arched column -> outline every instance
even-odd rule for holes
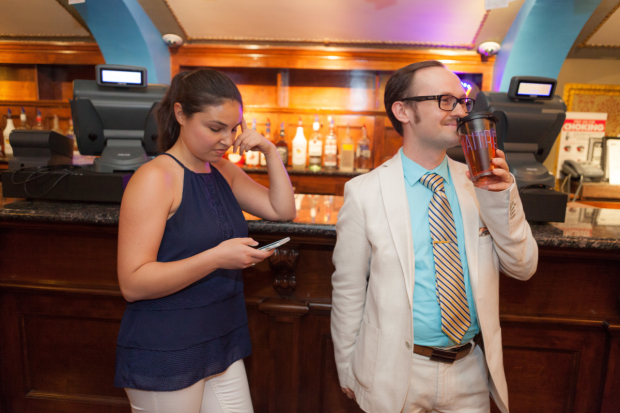
[[[107,64],[116,64],[140,66],[147,69],[149,83],[157,83],[166,84],[170,83],[170,53],[162,39],[161,35],[137,0],[89,0],[83,3],[73,5],[83,18],[98,44]]]
[[[507,92],[511,78],[515,76],[536,76],[557,78],[565,59],[581,30],[602,0],[526,0],[505,37],[495,62],[494,71],[493,90]]]

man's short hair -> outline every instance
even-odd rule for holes
[[[445,67],[441,62],[432,60],[414,63],[397,70],[390,78],[387,83],[384,94],[384,99],[385,109],[390,120],[393,126],[398,133],[403,137],[403,128],[402,123],[393,115],[392,108],[393,103],[402,100],[403,98],[410,97],[409,95],[413,90],[415,72],[426,67]]]

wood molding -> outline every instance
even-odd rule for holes
[[[574,97],[576,94],[591,95],[597,95],[620,96],[620,85],[603,85],[585,84],[569,83],[564,85],[564,93],[563,98],[567,107],[567,111],[571,111],[573,103]]]
[[[71,395],[58,393],[44,392],[35,390],[31,390],[24,396],[28,399],[34,399],[51,401],[56,402],[74,402],[94,404],[113,405],[125,406],[130,404],[127,398],[94,396],[80,395]]]
[[[0,63],[11,64],[66,64],[73,65],[104,64],[105,60],[97,44],[96,43],[74,42],[10,42],[0,41]]]
[[[603,26],[620,7],[620,1],[605,17],[595,28],[577,47],[580,48],[620,48],[620,46],[614,45],[588,45],[587,43]]]
[[[452,70],[466,72],[490,74],[491,79],[495,57],[483,60],[479,54],[472,51],[424,49],[420,50],[347,48],[335,47],[294,47],[249,45],[245,46],[188,44],[171,51],[172,67],[188,66],[193,67],[209,66],[214,67],[249,67],[340,70],[376,70],[393,71],[411,63],[428,60],[439,60]]]

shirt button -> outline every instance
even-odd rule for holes
[[[411,345],[409,341],[406,341],[405,344],[406,348],[409,350],[411,349]]]

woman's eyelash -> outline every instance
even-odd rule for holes
[[[218,132],[222,130],[220,129],[218,129],[210,128],[213,132]]]

